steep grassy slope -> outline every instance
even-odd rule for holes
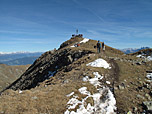
[[[19,78],[19,76],[25,72],[25,70],[31,65],[27,65],[23,66],[25,65],[17,66],[9,66],[4,64],[0,64],[0,91],[5,88],[18,78]]]

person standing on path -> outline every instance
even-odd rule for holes
[[[102,50],[105,51],[105,45],[103,41],[102,46]]]
[[[97,48],[97,52],[100,53],[101,45],[100,41],[98,39]]]

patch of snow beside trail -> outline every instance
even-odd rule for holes
[[[89,78],[89,82],[97,88],[97,87],[101,85],[102,84],[98,81],[100,80],[104,77],[102,76],[97,72],[92,73],[96,76],[95,77],[90,79]]]
[[[83,40],[78,43],[82,44],[80,43],[85,43],[89,41],[91,39],[84,38]],[[75,43],[74,45],[70,46],[73,47],[77,47]]]
[[[147,57],[142,54],[140,54],[135,57],[137,57],[142,58],[148,61],[152,61],[152,56],[147,56]]]
[[[75,108],[78,104],[82,104],[80,103],[82,102],[77,99],[78,97],[79,96],[74,96],[74,98],[71,98],[68,102],[67,104],[69,104],[68,107],[68,109],[75,109]]]
[[[105,82],[108,84],[110,84],[110,82],[108,81]]]
[[[86,95],[86,97],[85,98],[81,98],[81,100],[77,100],[80,99],[78,96],[73,96],[75,97],[71,98],[67,104],[67,110],[63,113],[66,114],[94,114],[92,113],[97,114],[115,114],[116,107],[115,104],[116,106],[116,101],[113,94],[108,87],[103,87],[99,81],[100,80],[104,77],[102,76],[97,72],[94,72],[95,77],[90,79],[88,78],[90,77],[86,76],[87,77],[86,79],[95,86],[98,91],[98,93],[92,94],[90,93],[92,92],[87,91],[87,87],[82,87],[77,90],[82,94]],[[92,107],[90,103],[87,104],[86,100],[88,99],[88,98],[92,98],[94,102],[94,104]],[[101,88],[99,89],[97,89],[97,85],[102,86]],[[77,107],[76,111],[70,111],[68,110],[74,109],[76,108]]]
[[[85,43],[89,41],[89,39],[85,38],[83,40],[78,43]]]
[[[149,56],[147,57],[148,61],[152,61],[152,56]]]
[[[72,96],[73,94],[74,96],[74,92],[69,93],[71,94],[65,95],[68,97]]]
[[[81,88],[81,92],[79,93],[85,93],[85,95],[88,95],[83,99],[81,101],[77,99],[78,97],[71,98],[67,104],[68,104],[68,108],[65,112],[64,114],[93,114],[91,113],[100,114],[115,114],[116,106],[115,107],[116,101],[112,93],[109,88],[103,88],[103,89],[98,92],[100,93],[96,93],[92,95],[91,95],[89,91],[85,90],[88,88],[85,87],[80,88],[79,91]],[[91,106],[91,104],[86,102],[87,98],[91,98],[89,97],[93,98],[94,102],[94,106]],[[74,109],[78,106],[79,108],[76,109],[76,112],[72,111],[71,112],[68,110]],[[104,99],[104,100],[100,98],[103,97]]]
[[[140,54],[140,55],[135,56],[138,57],[142,57],[140,58],[144,57],[144,56]]]
[[[89,81],[89,77],[88,76],[84,76],[86,77],[82,77],[84,78],[82,79],[84,82]]]
[[[106,69],[111,69],[110,65],[107,63],[108,62],[103,59],[100,58],[92,62],[87,64],[87,66],[98,67],[102,67]]]
[[[79,92],[82,94],[86,95],[90,95],[90,92],[87,91],[87,87],[83,87],[79,89]]]
[[[73,44],[71,47],[75,47]]]

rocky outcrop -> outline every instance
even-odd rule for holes
[[[18,90],[18,89],[22,90],[29,89],[36,87],[39,83],[45,80],[51,76],[55,75],[56,72],[61,69],[82,57],[87,54],[93,53],[91,51],[87,50],[72,50],[69,48],[65,48],[67,49],[61,49],[56,51],[52,53],[52,51],[49,51],[45,53],[39,58],[34,62],[34,63],[22,76],[9,86],[4,90],[9,89]]]
[[[143,104],[147,112],[148,113],[152,113],[152,101],[146,101],[144,102],[143,103]]]

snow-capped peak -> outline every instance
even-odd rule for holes
[[[0,52],[1,55],[8,54],[20,54],[33,53],[40,53],[38,52],[32,52],[24,51],[21,51],[17,52]]]

